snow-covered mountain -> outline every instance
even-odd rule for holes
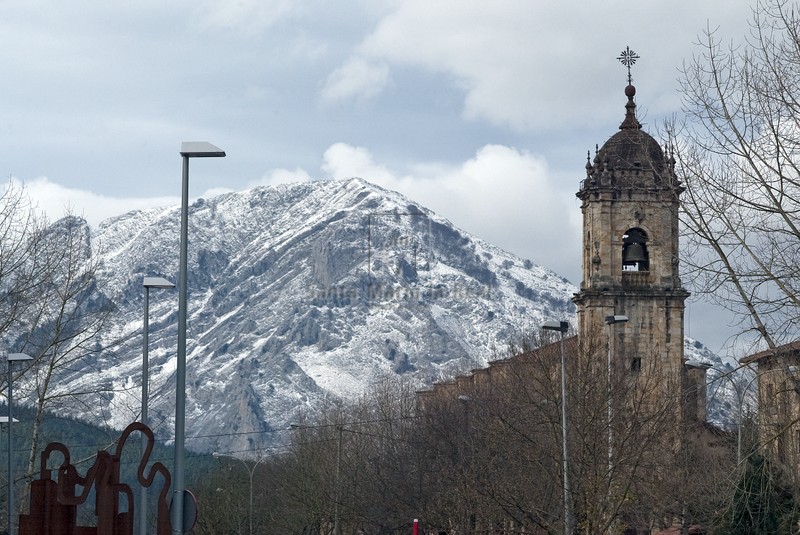
[[[325,399],[356,396],[385,374],[406,374],[425,384],[480,366],[502,355],[507,345],[543,321],[574,316],[573,285],[551,271],[499,249],[454,227],[451,223],[405,197],[359,179],[262,187],[194,202],[189,209],[189,286],[187,358],[187,447],[198,450],[248,451],[276,441],[276,431],[286,429],[305,409],[319,406]],[[97,385],[114,388],[113,398],[97,397],[113,424],[122,427],[137,418],[140,402],[143,301],[142,277],[156,275],[175,281],[178,266],[180,207],[136,211],[105,221],[92,235],[93,247],[103,259],[98,286],[117,307],[114,327],[107,332],[108,339],[130,334],[131,341],[65,378],[59,389],[85,392]],[[177,319],[177,291],[153,288],[150,292],[151,425],[160,439],[171,439],[174,420]]]

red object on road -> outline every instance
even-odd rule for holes
[[[419,523],[418,519],[414,519],[413,524],[413,535],[419,535]]]

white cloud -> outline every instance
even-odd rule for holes
[[[603,122],[609,113],[607,95],[616,88],[621,96],[625,81],[625,70],[614,59],[628,44],[643,57],[634,70],[635,81],[645,82],[649,103],[664,102],[673,110],[675,106],[677,57],[690,57],[698,34],[705,20],[735,20],[738,29],[750,11],[745,2],[736,6],[717,0],[701,3],[679,0],[663,4],[619,2],[589,3],[565,2],[532,2],[528,0],[505,0],[499,3],[479,0],[406,0],[381,19],[372,32],[357,47],[356,54],[365,65],[374,62],[417,67],[441,74],[464,91],[463,113],[466,118],[483,120],[520,130],[575,126],[596,118],[599,109]],[[340,69],[351,69],[352,59]],[[698,24],[682,24],[683,19]],[[618,76],[609,76],[613,68]]]
[[[257,34],[274,25],[298,9],[302,5],[292,0],[214,0],[205,2],[198,7],[195,15],[198,25],[203,28],[231,30],[250,35]]]
[[[322,171],[332,178],[342,178],[357,177],[377,183],[391,182],[396,179],[396,175],[384,166],[376,164],[373,160],[372,154],[365,148],[352,146],[345,143],[336,143],[327,149],[323,156]]]
[[[491,243],[523,255],[564,275],[575,277],[575,266],[580,266],[579,247],[581,237],[576,219],[569,215],[575,210],[572,193],[565,192],[556,185],[544,159],[531,153],[500,145],[488,145],[478,150],[474,157],[458,165],[427,163],[415,165],[406,175],[376,163],[368,149],[337,142],[324,153],[323,171],[335,178],[360,177],[392,190],[396,190],[447,218],[461,228]]]
[[[371,98],[379,94],[387,85],[389,81],[389,71],[388,66],[382,63],[371,63],[360,57],[352,57],[345,64],[334,71],[329,75],[321,91],[321,97],[324,102],[329,103],[351,99],[362,100]]]
[[[163,206],[177,205],[180,201],[180,197],[136,198],[115,198],[97,194],[89,191],[69,188],[53,182],[45,177],[41,177],[31,181],[22,181],[16,178],[11,180],[17,185],[24,187],[34,205],[52,222],[68,214],[84,217],[91,226],[96,227],[102,220],[134,210]]]
[[[253,182],[248,185],[248,188],[260,186],[271,186],[288,183],[313,181],[313,178],[304,169],[297,168],[293,171],[282,169],[277,169],[271,170],[264,174],[260,180]]]
[[[112,197],[98,194],[85,190],[66,187],[51,181],[46,176],[29,181],[24,181],[14,177],[10,180],[15,186],[24,188],[34,207],[50,221],[55,221],[68,214],[82,217],[93,227],[97,227],[103,220],[132,211],[160,207],[178,206],[181,201],[179,196],[147,197]],[[233,191],[229,188],[218,187],[206,190],[199,197],[207,199]]]

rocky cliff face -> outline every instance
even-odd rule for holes
[[[481,365],[503,354],[506,344],[546,320],[573,317],[573,285],[555,273],[482,242],[405,197],[357,179],[266,187],[197,201],[190,206],[187,368],[187,446],[197,450],[249,451],[275,442],[279,434],[306,409],[317,407],[327,398],[349,398],[363,392],[373,381],[390,373],[411,376],[422,385]],[[98,287],[118,309],[108,339],[127,337],[127,343],[108,351],[86,368],[61,379],[60,390],[85,391],[103,384],[114,392],[94,400],[119,428],[139,417],[144,276],[159,275],[174,281],[178,269],[179,207],[132,212],[104,222],[92,235],[94,250],[103,257]],[[160,439],[170,439],[174,421],[174,378],[177,337],[177,291],[154,289],[150,290],[151,425]]]

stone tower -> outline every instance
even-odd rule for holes
[[[574,298],[578,311],[578,330],[581,339],[600,347],[608,343],[613,350],[613,365],[618,371],[634,374],[648,370],[679,381],[684,365],[684,302],[689,294],[682,286],[679,274],[678,223],[679,196],[683,190],[674,173],[674,161],[649,134],[645,133],[636,117],[635,88],[630,84],[624,89],[627,97],[626,115],[617,132],[596,152],[593,162],[587,159],[585,179],[576,195],[580,199],[583,221],[582,277],[580,291]],[[628,317],[627,323],[609,324],[607,318],[614,315]]]

